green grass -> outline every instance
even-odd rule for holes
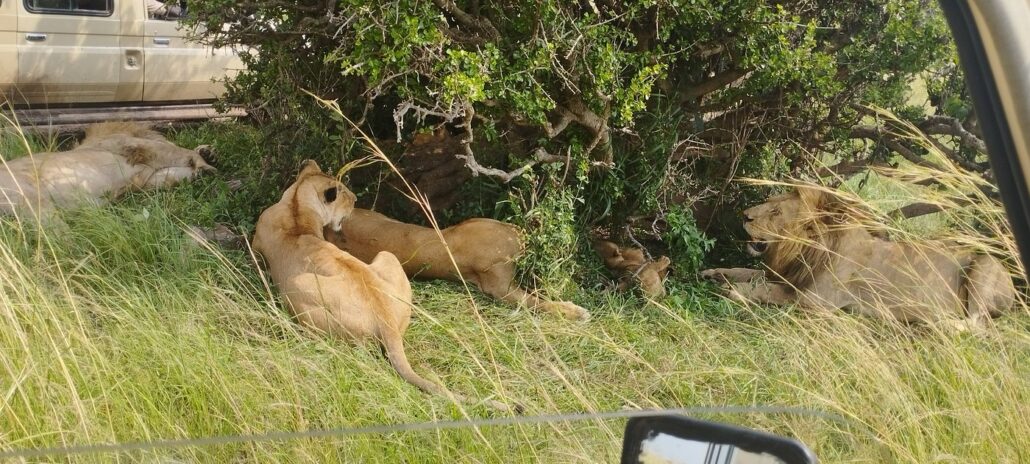
[[[313,335],[294,324],[245,253],[217,252],[194,246],[180,230],[183,223],[246,222],[232,207],[246,203],[243,194],[224,188],[230,169],[220,175],[168,192],[133,196],[116,206],[68,211],[62,215],[64,224],[40,235],[36,224],[0,221],[0,449],[288,431],[497,416],[485,407],[455,405],[443,398],[427,396],[398,378],[375,346],[357,346]],[[986,334],[961,334],[895,326],[845,315],[809,316],[790,309],[730,306],[704,285],[680,281],[664,305],[643,304],[635,298],[608,293],[571,296],[594,313],[589,324],[570,323],[492,302],[478,294],[471,301],[457,284],[415,282],[416,317],[405,341],[415,370],[465,395],[522,403],[530,414],[705,405],[797,406],[844,416],[851,426],[812,416],[720,414],[706,417],[797,437],[814,449],[823,462],[1030,462],[1030,322],[1027,312],[1002,319]],[[189,462],[615,462],[620,452],[623,421],[610,420],[236,444],[68,458],[75,462],[179,460]],[[179,141],[212,133],[227,151],[249,143],[239,130],[213,125],[182,132]]]

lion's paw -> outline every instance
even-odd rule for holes
[[[723,285],[720,290],[722,295],[726,298],[730,300],[739,304],[747,304],[751,302],[751,300],[737,289],[734,285]]]
[[[713,269],[709,269],[705,270],[700,273],[701,277],[705,279],[719,282],[723,282],[727,281],[727,278],[723,271],[725,270],[718,268]]]
[[[739,304],[746,304],[751,301],[748,297],[744,295],[736,285],[728,282],[721,282],[717,287],[717,293],[721,296],[729,300]]]
[[[715,268],[706,270],[700,273],[701,277],[712,281],[721,283],[732,282],[752,282],[764,278],[764,271],[745,268]]]
[[[586,321],[590,319],[590,313],[585,308],[570,302],[551,302],[548,305],[552,311],[560,314],[569,320],[580,321]]]
[[[982,323],[974,319],[966,319],[958,320],[950,319],[938,322],[938,327],[944,331],[956,335],[967,335],[980,338],[986,337],[989,332],[988,328]]]
[[[194,149],[207,163],[212,163],[217,161],[217,154],[211,145],[203,144],[204,145],[199,145]]]

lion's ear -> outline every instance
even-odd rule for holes
[[[655,261],[655,271],[660,275],[664,277],[668,272],[668,269],[671,264],[671,259],[664,255]]]
[[[594,249],[601,257],[606,259],[612,257],[619,256],[620,253],[617,245],[610,241],[599,239],[595,239],[592,244]]]
[[[813,210],[817,210],[821,209],[828,196],[826,192],[818,188],[806,186],[797,186],[797,193],[801,202]]]
[[[299,178],[305,177],[316,174],[321,174],[322,171],[317,162],[311,159],[303,161],[298,177]]]
[[[816,187],[799,186],[797,189],[798,194],[801,201],[808,211],[817,213],[824,223],[839,222],[842,220],[838,215],[848,208],[841,196]]]
[[[336,186],[326,189],[323,193],[323,195],[326,203],[332,203],[337,199],[338,195],[338,190]]]

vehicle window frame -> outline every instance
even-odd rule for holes
[[[114,13],[116,4],[116,0],[106,0],[108,3],[108,11],[98,10],[72,10],[52,8],[36,8],[30,5],[33,0],[23,0],[23,5],[28,12],[34,14],[60,15],[69,16],[111,17]]]
[[[999,89],[984,45],[983,38],[972,12],[969,0],[939,0],[957,49],[960,64],[965,74],[967,86],[983,133],[989,160],[1002,201],[1028,277],[1030,277],[1030,191],[1023,177],[1023,171],[1012,134],[1012,128],[1004,111]]]

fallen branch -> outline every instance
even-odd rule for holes
[[[889,212],[888,216],[895,218],[908,219],[944,211],[953,208],[959,208],[968,206],[974,204],[970,200],[962,198],[950,198],[948,201],[953,205],[948,205],[941,203],[935,203],[921,202],[913,203]]]
[[[817,177],[824,177],[835,176],[848,177],[874,167],[889,167],[889,164],[881,160],[877,160],[870,157],[856,160],[840,162],[832,166],[826,166],[821,168],[816,171]]]

